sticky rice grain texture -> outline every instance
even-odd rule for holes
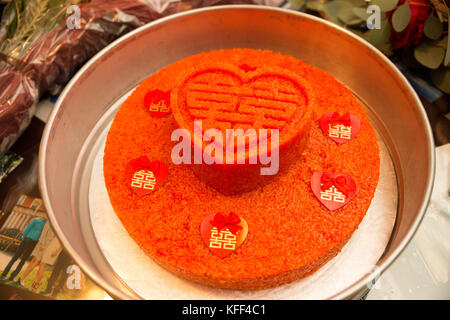
[[[105,182],[113,208],[130,235],[149,256],[162,266],[182,277],[201,283],[222,288],[245,289],[260,289],[277,286],[303,277],[316,270],[340,251],[364,217],[373,197],[379,177],[379,152],[376,135],[367,118],[366,112],[349,90],[330,75],[295,58],[269,51],[246,49],[229,49],[203,53],[175,62],[143,81],[119,109],[108,134],[104,156],[104,172]],[[288,171],[276,177],[268,184],[241,195],[227,196],[206,185],[195,176],[191,168],[186,165],[173,165],[171,158],[171,151],[175,144],[170,138],[177,125],[171,114],[161,119],[152,117],[144,108],[144,96],[150,90],[158,89],[164,91],[170,90],[178,80],[179,71],[190,68],[204,61],[225,61],[237,66],[244,65],[255,67],[269,65],[290,70],[309,83],[315,95],[315,102],[309,140],[301,158],[291,164]],[[249,225],[249,232],[246,240],[234,253],[223,259],[212,254],[202,241],[199,228],[204,217],[219,212],[226,214],[233,212],[243,217]],[[317,171],[327,171],[349,175],[357,182],[358,190],[356,196],[342,208],[332,212],[326,209],[313,194],[310,187],[311,175]],[[169,175],[163,187],[146,196],[140,197],[133,193],[125,176],[125,168],[128,162],[144,155],[150,159],[164,161],[169,167]],[[317,120],[326,112],[353,113],[361,119],[361,130],[357,138],[340,146],[322,133]]]

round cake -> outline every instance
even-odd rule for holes
[[[104,177],[111,204],[129,234],[149,257],[165,268],[184,278],[214,287],[238,289],[260,289],[277,286],[303,277],[313,272],[337,254],[359,225],[371,203],[379,178],[379,152],[376,135],[362,107],[352,93],[330,75],[295,58],[265,50],[227,49],[198,54],[173,63],[143,81],[123,104],[115,117],[108,134],[104,155]],[[244,140],[245,151],[241,157],[242,163],[236,163],[239,153],[231,153],[233,161],[227,162],[225,140],[230,129],[255,130],[256,151],[252,152],[252,139]],[[279,155],[279,170],[274,174],[260,174],[269,165],[260,159]],[[212,160],[198,162],[194,155],[205,154],[215,142]],[[190,137],[190,146],[179,152],[183,134]],[[216,138],[196,141],[195,136],[208,137],[208,131]],[[263,140],[269,141],[267,149],[260,147]],[[174,152],[179,159],[190,160],[182,163],[174,160]],[[224,139],[219,139],[215,132],[222,134]]]

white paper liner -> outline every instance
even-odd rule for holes
[[[383,142],[379,139],[380,153],[380,178],[374,197],[367,213],[360,225],[341,252],[312,275],[294,282],[270,289],[252,291],[219,289],[199,284],[180,278],[160,266],[145,254],[128,234],[113,209],[109,199],[104,181],[103,170],[103,159],[104,141],[95,160],[90,183],[89,202],[92,225],[100,248],[116,274],[133,290],[143,298],[148,299],[326,299],[347,288],[366,274],[374,271],[374,266],[384,251],[390,238],[396,217],[398,196],[395,170],[388,151]]]

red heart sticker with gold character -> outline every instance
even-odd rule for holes
[[[148,91],[144,98],[144,104],[146,109],[152,116],[157,118],[161,118],[170,113],[171,113],[170,106],[170,91],[166,92],[156,89],[157,90]]]
[[[127,182],[134,193],[139,196],[143,196],[148,194],[154,191],[164,183],[167,178],[168,174],[168,166],[164,163],[158,160],[150,161],[146,156],[142,156],[142,157],[132,160],[127,164],[126,171]]]
[[[233,213],[227,216],[220,213],[212,214],[205,217],[201,224],[200,229],[202,240],[211,252],[220,258],[224,258],[230,255],[243,243],[247,236],[248,232],[248,227],[247,223],[244,219]]]
[[[347,112],[342,117],[336,112],[325,113],[319,120],[319,125],[325,135],[339,144],[343,144],[352,140],[357,136],[360,131],[361,124],[359,118],[356,116]]]
[[[355,182],[351,177],[344,175],[337,175],[323,171],[321,172],[316,172],[312,175],[311,182],[311,187],[314,194],[325,207],[332,211],[340,208],[347,204],[357,194],[357,186]]]

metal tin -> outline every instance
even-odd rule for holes
[[[239,6],[235,5],[200,9],[174,15],[146,25],[120,38],[92,58],[72,79],[60,96],[48,121],[41,144],[39,164],[40,188],[51,222],[63,245],[89,277],[115,297],[126,299],[140,298],[127,287],[113,271],[97,245],[90,221],[87,196],[89,192],[88,179],[92,166],[91,150],[95,149],[96,138],[106,131],[105,118],[112,118],[115,111],[112,106],[148,76],[171,63],[199,52],[225,48],[244,48],[267,49],[296,57],[329,73],[349,88],[367,107],[369,116],[388,147],[394,163],[398,179],[399,202],[397,219],[388,247],[377,264],[381,273],[396,259],[411,239],[421,221],[428,203],[434,178],[434,145],[431,131],[423,106],[414,91],[403,76],[385,56],[365,41],[342,28],[318,18],[298,12],[261,6]],[[376,274],[371,273],[345,290],[334,295],[335,299],[360,297],[364,292],[367,284]]]

